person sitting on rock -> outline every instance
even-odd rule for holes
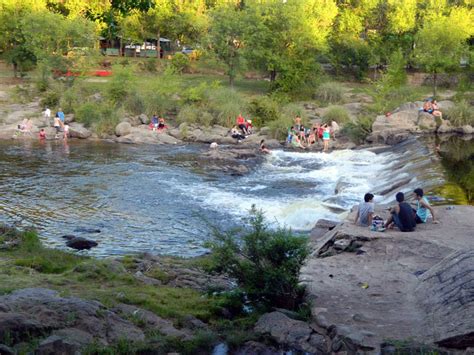
[[[252,134],[253,127],[252,122],[251,120],[246,120],[246,123],[245,123],[247,134]]]
[[[417,206],[415,220],[417,224],[426,223],[431,216],[433,223],[437,223],[434,216],[434,212],[428,201],[424,195],[424,191],[420,188],[414,189],[415,199],[417,202]]]
[[[302,143],[298,136],[298,132],[294,132],[292,136],[291,142],[292,146],[297,148],[306,149],[306,148]]]
[[[154,113],[151,119],[151,123],[153,128],[152,127],[153,131],[154,131],[158,129],[158,122],[159,124],[158,116],[155,114]]]
[[[432,107],[433,111],[432,114],[437,117],[440,117],[442,120],[442,112],[441,112],[438,104],[436,100],[433,100],[432,103]]]
[[[158,126],[158,130],[163,130],[167,128],[165,124],[165,120],[162,116],[161,118],[160,116]]]
[[[248,134],[246,126],[246,121],[242,115],[243,114],[239,114],[239,116],[237,118],[237,127],[242,131],[243,135],[247,135]]]
[[[412,208],[409,204],[405,202],[405,198],[404,193],[400,192],[396,194],[396,200],[399,204],[389,209],[391,214],[391,215],[385,224],[385,228],[392,228],[395,224],[401,232],[410,232],[414,231],[416,227],[415,214]]]
[[[236,125],[234,125],[231,130],[231,137],[238,140],[238,142],[246,138],[245,136],[240,133]]]
[[[423,105],[423,112],[425,112],[431,114],[434,112],[433,106],[431,101],[430,100],[426,100]]]
[[[364,197],[364,202],[361,202],[358,208],[354,223],[366,227],[371,225],[374,213],[374,205],[373,201],[374,195],[370,193],[366,193]]]
[[[291,144],[293,135],[294,133],[294,126],[292,126],[288,129],[287,142],[289,144]]]
[[[267,147],[266,148],[265,141],[263,138],[260,143],[260,152],[264,153],[265,154],[270,154],[271,152]]]

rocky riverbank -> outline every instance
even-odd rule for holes
[[[354,216],[350,215],[344,223],[337,225],[326,222],[317,224],[311,235],[313,252],[302,272],[301,279],[308,286],[309,296],[312,300],[313,330],[331,340],[329,349],[335,352],[344,351],[367,351],[371,353],[395,353],[396,346],[408,341],[440,348],[438,352],[471,351],[474,346],[474,300],[473,295],[474,235],[471,223],[474,210],[472,206],[456,206],[452,209],[441,206],[435,208],[437,219],[441,223],[419,225],[414,233],[405,233],[389,230],[383,233],[356,226],[351,222]],[[387,211],[381,208],[375,212],[387,218]]]

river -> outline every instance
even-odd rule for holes
[[[297,232],[307,232],[319,218],[342,219],[350,208],[367,192],[375,191],[377,203],[389,203],[398,188],[408,190],[419,186],[433,188],[445,185],[446,178],[438,158],[427,145],[414,140],[384,152],[365,150],[342,150],[326,154],[276,150],[246,176],[232,176],[196,169],[196,157],[208,147],[195,145],[175,146],[137,146],[98,142],[71,140],[68,144],[61,141],[43,142],[0,142],[0,221],[20,227],[35,226],[47,245],[65,249],[61,236],[67,234],[81,235],[97,240],[100,246],[84,253],[100,257],[146,251],[151,253],[187,256],[197,256],[207,251],[202,244],[211,236],[213,226],[224,229],[239,226],[253,204],[262,209],[272,224],[290,227]],[[92,234],[81,232],[80,228],[100,229],[100,233]]]

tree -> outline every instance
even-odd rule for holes
[[[299,281],[300,270],[309,252],[306,238],[293,235],[288,229],[280,229],[273,231],[268,228],[262,212],[252,207],[249,229],[239,236],[232,232],[224,233],[216,231],[214,240],[208,244],[212,250],[212,256],[215,270],[226,272],[237,280],[239,286],[253,304],[267,308],[274,307],[280,307],[297,310],[303,299],[305,287]]]
[[[242,56],[244,32],[244,23],[243,18],[244,14],[239,7],[232,4],[225,4],[216,7],[211,13],[211,23],[206,41],[209,48],[216,56],[220,60],[227,66],[227,74],[229,78],[230,87],[233,87],[236,75],[242,65]]]
[[[267,0],[259,2],[253,2],[246,5],[244,12],[245,33],[244,37],[246,58],[255,67],[270,73],[270,79],[276,88],[285,87],[285,90],[290,90],[304,83],[315,69],[315,60],[317,51],[323,51],[326,47],[326,40],[337,10],[335,3],[331,0],[323,2],[319,1],[307,0],[288,2],[283,2],[279,0]]]
[[[469,52],[467,41],[474,33],[474,14],[468,8],[452,8],[450,15],[446,16],[441,14],[430,18],[416,36],[416,46],[414,56],[416,62],[433,75],[433,96],[436,96],[437,86],[437,78],[438,74],[458,69],[463,55],[465,55]]]

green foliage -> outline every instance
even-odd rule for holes
[[[462,101],[456,102],[455,106],[450,109],[444,113],[444,118],[449,119],[449,120],[453,126],[458,127],[465,125],[469,125],[474,126],[474,113],[473,106],[464,100],[460,100]]]
[[[113,70],[114,74],[108,84],[107,90],[107,94],[109,98],[114,104],[118,105],[124,102],[128,96],[135,88],[135,78],[131,69],[126,67],[114,66]]]
[[[237,74],[241,69],[243,62],[242,52],[243,48],[242,43],[244,35],[245,24],[243,22],[243,12],[231,2],[217,7],[211,11],[211,17],[212,25],[209,30],[207,41],[211,50],[219,60],[223,62],[227,66],[226,74],[229,78],[230,85],[233,86]]]
[[[155,73],[159,70],[158,69],[159,62],[157,58],[147,58],[147,59],[140,63],[141,64],[144,71],[150,73]],[[126,66],[130,63],[125,62],[125,60],[124,59],[121,63],[122,67]]]
[[[459,68],[461,57],[468,52],[467,40],[473,35],[474,21],[474,17],[470,9],[459,7],[453,7],[448,16],[441,14],[435,15],[428,19],[418,33],[416,39],[416,46],[414,56],[417,63],[434,75],[433,86],[433,96],[436,96],[436,74],[445,72]]]
[[[179,52],[175,54],[174,54],[171,60],[171,65],[177,73],[181,74],[189,69],[190,65],[190,61],[189,57],[185,54]]]
[[[240,243],[237,235],[233,232],[222,233],[216,232],[214,240],[209,243],[216,267],[221,271],[227,272],[231,276],[236,278],[241,288],[253,303],[266,307],[282,307],[295,310],[301,302],[304,292],[304,287],[299,284],[299,272],[309,251],[306,238],[294,236],[289,230],[280,228],[274,231],[269,230],[262,212],[253,208],[249,222],[250,230],[244,233],[241,237],[242,242]]]
[[[373,61],[372,54],[368,43],[359,38],[354,38],[350,35],[335,39],[330,45],[331,49],[329,58],[337,73],[339,74],[344,71],[347,71],[355,76],[356,79],[361,80],[367,75],[370,63]]]
[[[271,122],[279,119],[281,115],[281,108],[279,104],[269,96],[260,96],[253,99],[250,103],[249,109],[252,116],[255,120],[255,124],[258,126],[264,126]]]
[[[39,104],[43,107],[47,107],[51,108],[55,107],[59,104],[61,96],[61,95],[58,91],[52,90],[48,90],[44,95]]]
[[[11,251],[11,255],[15,255],[14,265],[32,269],[45,274],[58,274],[71,269],[84,260],[84,258],[57,250],[47,249],[43,247],[37,234],[33,231],[18,232],[3,226],[0,230],[0,240],[13,239],[18,239],[19,245]]]
[[[86,126],[92,128],[99,136],[103,136],[107,134],[113,134],[116,126],[120,121],[120,117],[123,116],[123,112],[117,110],[115,106],[109,102],[103,102],[99,104],[95,102],[86,102],[75,109],[75,119]]]
[[[356,144],[363,144],[366,138],[372,131],[372,125],[374,121],[374,118],[369,116],[361,116],[363,117],[358,117],[358,119],[354,121],[348,122],[345,124],[342,130],[342,133],[347,136]]]
[[[178,123],[194,123],[205,126],[216,124],[229,127],[240,113],[245,114],[247,111],[247,103],[237,91],[231,88],[223,88],[217,83],[208,84],[204,82],[199,85],[192,87],[185,91],[183,99],[187,104],[179,112],[177,118]]]
[[[333,121],[343,125],[350,121],[348,110],[341,106],[330,106],[322,119],[323,123],[325,123],[329,124]]]
[[[341,84],[337,82],[325,82],[318,87],[315,94],[314,93],[314,98],[320,101],[325,104],[336,104],[341,102],[343,98],[344,91]]]

